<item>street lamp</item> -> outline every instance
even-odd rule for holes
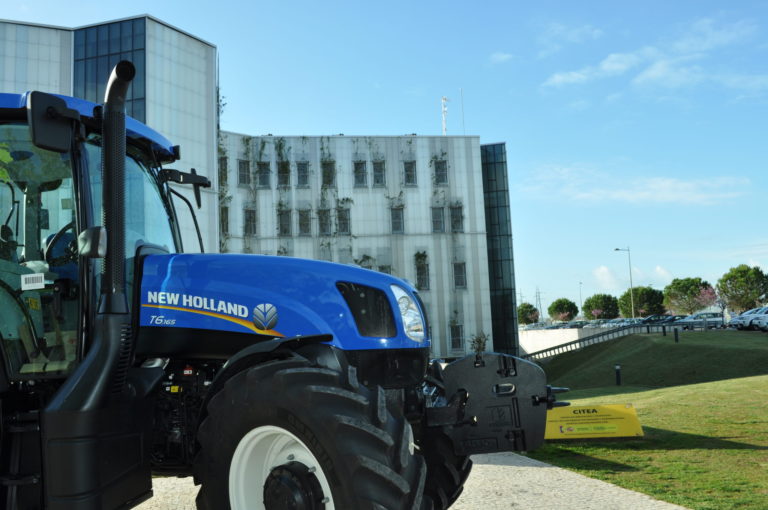
[[[633,292],[632,272],[631,261],[630,246],[625,249],[621,248],[615,248],[614,252],[615,251],[626,251],[628,255],[629,272],[630,284],[631,311],[633,320],[635,317],[635,310]]]
[[[584,317],[583,305],[582,294],[582,283],[583,282],[579,281],[579,290],[580,302],[580,306],[579,308],[581,312],[582,317]]]

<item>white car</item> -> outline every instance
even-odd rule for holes
[[[744,329],[757,329],[766,330],[764,329],[768,324],[768,307],[763,307],[756,312],[749,315],[749,320],[745,322]]]
[[[768,314],[761,314],[752,321],[752,325],[755,329],[759,329],[763,331],[768,331]]]
[[[759,307],[744,312],[730,320],[729,326],[739,329],[748,329],[752,328],[754,320],[760,315],[768,312],[768,307]]]

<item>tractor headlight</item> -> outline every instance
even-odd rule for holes
[[[406,335],[412,340],[419,342],[423,342],[425,337],[425,330],[423,317],[418,307],[413,298],[406,293],[402,288],[396,285],[391,285],[391,289],[395,297]]]

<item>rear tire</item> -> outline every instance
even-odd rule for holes
[[[388,412],[384,391],[380,388],[370,390],[358,383],[354,366],[343,372],[312,365],[308,360],[294,354],[290,359],[266,362],[234,375],[210,401],[207,414],[197,434],[201,448],[195,460],[196,482],[202,485],[196,501],[199,510],[269,510],[295,506],[328,510],[408,510],[419,508],[426,475],[425,459],[413,454],[412,429],[400,411]]]
[[[444,510],[450,507],[456,501],[463,491],[464,485],[472,469],[472,462],[468,456],[461,456],[454,453],[452,442],[444,433],[428,431],[420,444],[420,450],[427,463],[427,475],[424,493],[422,510]]]

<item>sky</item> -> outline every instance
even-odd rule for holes
[[[662,289],[674,278],[701,277],[713,284],[731,268],[743,263],[768,270],[768,229],[764,227],[768,155],[768,1],[644,0],[640,2],[588,1],[379,2],[295,1],[210,2],[165,0],[124,2],[86,1],[75,2],[2,0],[2,18],[73,27],[147,13],[218,46],[221,90],[226,102],[221,128],[246,134],[305,135],[440,135],[442,95],[448,97],[448,135],[478,135],[482,143],[505,142],[507,147],[518,298],[534,303],[537,289],[544,309],[557,298],[566,297],[577,303],[596,293],[619,295],[630,287],[630,254],[632,283]]]

